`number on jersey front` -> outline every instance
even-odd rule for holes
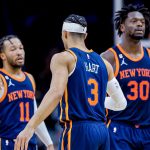
[[[130,87],[130,90],[131,94],[128,94],[127,97],[129,100],[137,100],[135,99],[139,98],[144,101],[148,100],[149,99],[150,85],[148,81],[142,81],[139,83],[138,83],[135,81],[131,81],[128,83],[128,87]]]
[[[29,102],[20,102],[19,106],[20,108],[20,121],[23,122],[25,121],[28,122],[30,118],[29,115]]]

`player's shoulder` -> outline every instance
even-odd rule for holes
[[[106,59],[102,57],[103,60],[107,68],[112,68],[112,66],[107,59]]]
[[[111,64],[108,62],[110,61],[108,61],[104,58],[102,58],[106,66],[108,74],[109,79],[113,77],[114,75],[113,68]]]
[[[33,75],[31,73],[24,71],[25,74],[30,78],[34,79]]]
[[[28,77],[32,84],[34,90],[36,90],[36,85],[35,80],[32,74],[28,72],[24,72]]]
[[[115,58],[114,57],[114,53],[109,49],[111,48],[108,49],[100,54],[100,56],[108,60],[111,59]]]
[[[65,51],[54,54],[52,58],[51,62],[59,62],[57,63],[62,62],[66,62],[74,60],[76,56],[75,55],[75,54],[68,50],[65,50]]]
[[[115,50],[115,49],[117,45],[115,45],[109,48],[105,51],[100,54],[101,57],[104,58],[111,63],[111,64],[113,67],[117,58],[117,54]]]

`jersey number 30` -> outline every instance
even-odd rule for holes
[[[131,81],[128,83],[128,87],[131,87],[130,92],[133,94],[128,94],[127,97],[129,100],[137,100],[135,99],[139,98],[144,101],[147,100],[148,100],[149,96],[149,91],[150,93],[149,88],[150,90],[150,85],[148,81],[142,81],[139,83],[138,83],[135,81]]]

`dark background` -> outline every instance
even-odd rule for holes
[[[25,48],[26,54],[26,60],[25,64],[24,69],[29,72],[34,76],[37,86],[37,100],[38,104],[40,103],[42,98],[48,89],[50,84],[51,74],[49,68],[49,63],[52,55],[57,52],[62,51],[64,48],[61,39],[61,29],[63,21],[68,15],[73,13],[85,16],[87,20],[88,24],[88,36],[86,40],[86,44],[88,48],[100,53],[102,52],[114,44],[113,21],[113,0],[105,0],[101,1],[97,0],[57,0],[53,1],[47,0],[0,0],[0,37],[1,37],[7,34],[15,34],[19,36],[23,43]],[[57,113],[55,112],[51,116],[46,119],[46,124],[51,133],[53,140],[58,142],[59,135],[57,131],[59,132],[59,128],[57,126]],[[144,3],[146,7],[150,7],[149,0],[124,0],[124,4],[133,3]],[[41,149],[45,149],[42,146]]]

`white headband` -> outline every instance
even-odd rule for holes
[[[64,22],[63,24],[62,31],[65,31],[79,33],[86,33],[87,29],[87,27],[84,27],[76,23],[74,23]]]

